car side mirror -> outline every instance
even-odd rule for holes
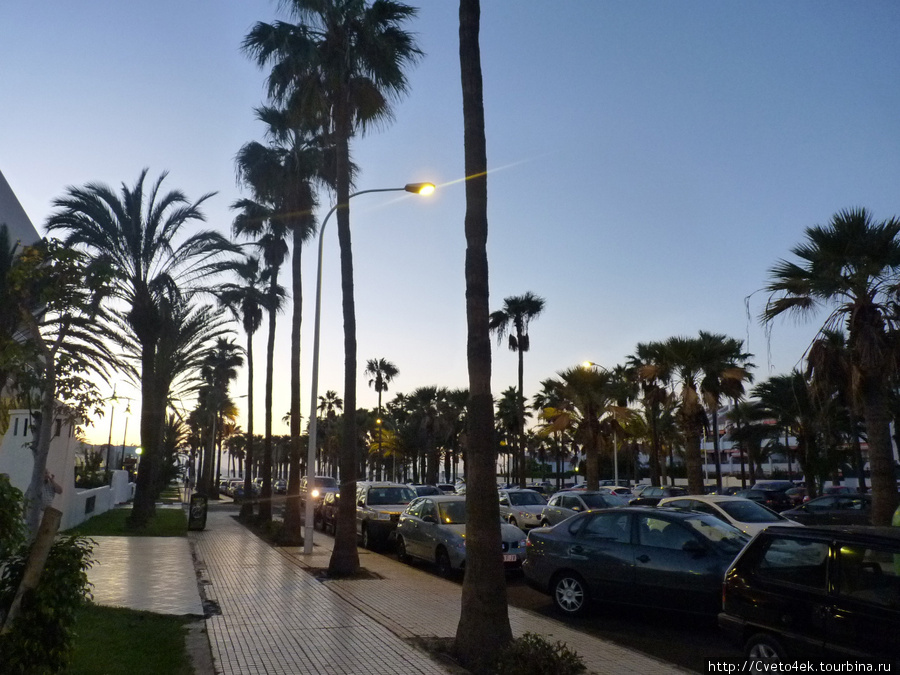
[[[691,553],[697,555],[702,555],[707,552],[706,548],[699,542],[692,539],[687,541],[683,544],[682,549],[684,552]]]
[[[432,524],[436,524],[437,522],[436,518],[432,515],[426,515],[422,517],[422,521],[428,523]]]

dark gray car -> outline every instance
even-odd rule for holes
[[[836,494],[823,496],[809,501],[797,507],[782,512],[781,515],[793,521],[806,525],[871,525],[870,513],[871,509],[871,496],[867,494]]]
[[[524,572],[529,584],[552,597],[557,609],[567,615],[576,615],[585,610],[592,600],[655,607],[714,616],[720,608],[722,579],[726,570],[750,538],[735,528],[710,515],[662,508],[624,507],[591,511],[573,517],[554,527],[533,530],[529,533]]]
[[[627,505],[627,501],[615,495],[605,491],[563,491],[552,496],[541,514],[541,525],[546,527],[555,525],[578,513],[583,513],[593,509],[622,507]]]

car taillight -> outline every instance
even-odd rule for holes
[[[526,549],[533,546],[533,543],[530,538],[527,538],[525,543],[526,547]]]

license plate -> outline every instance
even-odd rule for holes
[[[517,559],[517,555],[513,554],[504,554],[503,557],[503,561],[506,562],[516,562],[518,558]]]

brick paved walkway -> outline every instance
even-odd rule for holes
[[[263,542],[234,520],[228,512],[210,511],[205,532],[190,533],[201,567],[201,580],[207,600],[217,603],[221,613],[207,618],[207,625],[216,672],[228,675],[328,673],[355,675],[401,675],[417,673],[443,675],[446,671],[428,657],[322,584],[291,560]]]

